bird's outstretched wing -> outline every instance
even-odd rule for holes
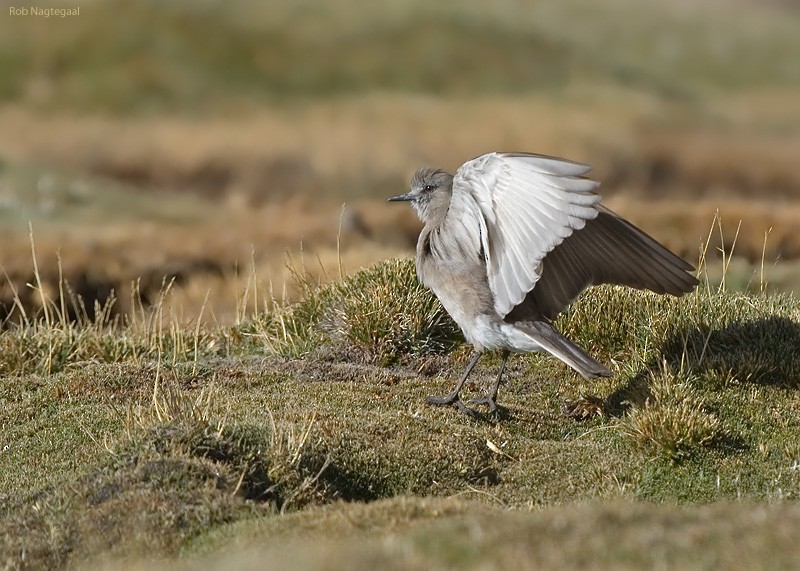
[[[597,206],[601,198],[593,191],[599,184],[582,176],[591,169],[586,165],[540,155],[491,153],[481,156],[462,165],[454,175],[452,204],[474,201],[482,218],[481,229],[481,244],[486,260],[489,285],[494,297],[495,310],[503,318],[527,297],[542,275],[544,259],[553,249],[599,214]]]
[[[588,286],[608,283],[649,290],[661,294],[682,295],[691,291],[699,282],[692,272],[694,268],[634,225],[602,206],[598,206],[599,214],[595,219],[588,221],[582,230],[575,232],[549,254],[543,263],[543,270],[539,281],[520,306],[509,316],[513,319],[524,318],[527,313],[553,319]]]
[[[691,291],[698,282],[690,265],[634,225],[599,204],[600,198],[594,191],[598,183],[582,177],[591,167],[567,161],[536,155],[494,153],[482,156],[465,163],[454,176],[452,203],[468,203],[478,205],[472,210],[480,213],[481,245],[486,257],[487,274],[497,313],[512,320],[555,317],[588,286],[606,283],[623,285],[677,296]]]

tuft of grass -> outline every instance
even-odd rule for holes
[[[458,328],[432,293],[418,281],[413,259],[407,258],[400,260],[394,259],[374,265],[340,284],[336,291],[338,300],[333,306],[330,327],[334,335],[345,340],[352,346],[364,352],[380,365],[389,365],[408,355],[413,357],[450,352],[462,339]]]
[[[204,305],[195,325],[179,323],[174,312],[168,315],[164,308],[174,282],[163,280],[160,291],[150,307],[145,308],[137,283],[131,287],[131,308],[127,315],[115,313],[116,296],[112,290],[106,299],[87,308],[82,297],[72,289],[63,275],[60,256],[58,260],[58,290],[54,295],[43,282],[38,263],[32,229],[30,239],[33,267],[33,283],[27,283],[38,303],[38,311],[29,313],[18,290],[6,273],[7,283],[13,293],[12,307],[3,324],[0,333],[0,375],[55,374],[70,368],[83,367],[91,363],[154,363],[174,366],[190,363],[196,373],[199,360],[219,351],[219,339],[200,327]]]
[[[162,290],[162,295],[153,308],[138,314],[134,311],[126,316],[112,315],[115,300],[112,296],[104,304],[95,306],[93,318],[89,316],[85,309],[77,305],[77,318],[72,319],[64,309],[64,297],[58,302],[43,298],[43,308],[39,316],[30,316],[23,313],[20,323],[10,323],[0,334],[0,374],[11,375],[39,374],[48,375],[97,363],[162,363],[166,366],[176,366],[187,363],[197,366],[198,361],[219,352],[218,336],[203,330],[179,324],[174,316],[166,317],[162,311],[167,292]]]
[[[720,290],[712,291],[702,284],[697,290],[681,298],[668,297],[615,286],[591,287],[556,322],[561,331],[596,356],[616,364],[619,371],[632,376],[641,375],[642,369],[657,372],[664,358],[674,368],[697,374],[713,373],[726,379],[796,387],[800,379],[800,355],[793,349],[800,340],[800,314],[794,297],[784,294],[752,294]]]
[[[269,312],[257,324],[257,335],[264,340],[273,352],[286,355],[300,355],[326,344],[337,346],[362,356],[366,361],[383,366],[393,364],[404,358],[446,353],[452,350],[463,338],[458,328],[432,293],[417,280],[413,258],[385,260],[338,282],[316,289],[306,288],[305,298],[297,304]]]
[[[682,378],[680,374],[672,371],[665,362],[660,371],[652,374],[649,389],[650,396],[646,399],[643,406],[634,406],[620,423],[621,430],[641,444],[655,446],[660,452],[675,460],[690,453],[699,447],[708,447],[724,439],[725,433],[719,417],[707,410],[707,406],[702,397],[693,388],[694,379]]]

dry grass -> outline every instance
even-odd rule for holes
[[[38,255],[39,277],[45,299],[58,300],[61,277],[68,283],[64,287],[83,298],[92,318],[95,300],[101,304],[113,293],[117,301],[111,309],[114,315],[130,312],[133,296],[139,297],[148,305],[155,303],[165,283],[173,282],[172,292],[165,303],[188,320],[195,319],[207,298],[214,310],[205,316],[224,324],[235,321],[249,283],[248,303],[251,310],[261,307],[271,299],[295,299],[299,291],[288,267],[292,260],[315,280],[325,282],[338,277],[340,263],[346,271],[354,271],[381,259],[405,252],[417,226],[408,219],[412,214],[400,209],[385,209],[365,226],[358,212],[359,206],[348,207],[346,213],[357,225],[342,226],[338,208],[330,203],[311,206],[302,201],[278,205],[268,205],[246,212],[214,211],[214,205],[208,204],[204,218],[190,224],[160,223],[156,224],[125,220],[65,229],[43,222],[34,229]],[[14,300],[18,296],[22,305],[31,315],[42,309],[42,296],[27,284],[34,283],[34,271],[30,255],[30,236],[20,230],[7,232],[3,245],[5,277],[0,284],[0,301],[3,319],[18,320]],[[369,234],[381,224],[394,229],[386,232],[384,239],[372,239]],[[396,220],[407,220],[411,229],[405,234]],[[75,317],[71,305],[67,310]]]
[[[202,123],[184,118],[124,119],[61,116],[45,117],[17,108],[0,112],[0,126],[21,135],[0,145],[0,156],[16,163],[44,163],[147,187],[186,190],[232,201],[265,201],[312,189],[332,196],[385,195],[382,185],[401,183],[419,164],[434,164],[453,169],[468,158],[492,150],[530,150],[571,157],[595,165],[596,175],[611,187],[649,196],[681,192],[733,194],[752,197],[772,196],[795,197],[799,182],[793,164],[792,148],[797,144],[796,121],[777,131],[733,114],[716,122],[693,111],[666,106],[655,98],[615,88],[599,88],[603,96],[592,99],[578,86],[561,99],[540,95],[469,98],[455,101],[433,97],[401,95],[373,95],[307,103],[297,109],[264,108],[241,117],[205,119]],[[778,93],[774,102],[761,103],[782,108],[788,116],[793,110]],[[662,113],[674,115],[665,128]],[[760,101],[770,96],[755,94]]]
[[[337,275],[339,253],[350,270],[411,250],[420,225],[409,210],[385,204],[384,199],[404,188],[411,172],[421,164],[437,164],[452,169],[471,156],[496,148],[536,150],[594,163],[610,206],[692,261],[716,211],[725,222],[725,243],[730,244],[740,219],[744,221],[737,240],[737,255],[755,264],[800,256],[796,191],[799,186],[791,152],[793,132],[766,130],[732,112],[722,127],[702,123],[657,132],[661,104],[651,97],[608,88],[606,96],[588,100],[578,90],[559,100],[543,95],[471,98],[458,101],[410,95],[373,95],[306,103],[291,110],[266,108],[243,117],[213,118],[200,123],[181,118],[133,119],[64,116],[44,117],[20,109],[0,111],[0,126],[21,136],[0,143],[0,155],[13,162],[0,175],[6,205],[2,233],[3,266],[26,306],[33,312],[39,301],[25,285],[31,281],[26,220],[33,220],[40,254],[43,285],[52,297],[58,291],[56,252],[60,250],[67,281],[90,305],[115,291],[120,312],[126,312],[131,283],[137,280],[144,299],[154,298],[165,279],[176,278],[174,301],[187,316],[196,315],[208,295],[220,323],[234,319],[239,296],[254,264],[262,293],[271,287],[275,298],[297,295],[285,270],[286,250],[303,251],[309,270]],[[14,293],[5,282],[0,291],[7,312]],[[798,281],[787,275],[778,285],[792,290]],[[679,110],[678,124],[691,118]],[[535,129],[518,118],[529,117]],[[342,201],[349,203],[342,218]]]
[[[42,118],[21,109],[3,112],[0,121],[4,128],[22,134],[16,142],[0,143],[0,156],[17,163],[43,162],[141,185],[202,191],[214,197],[245,195],[257,200],[285,196],[302,189],[322,190],[334,196],[387,194],[385,190],[372,186],[401,183],[419,164],[436,164],[453,169],[466,159],[492,149],[533,149],[589,160],[585,152],[586,138],[614,123],[617,132],[607,133],[610,140],[622,138],[630,128],[653,112],[647,108],[626,108],[615,102],[602,100],[580,111],[576,102],[559,101],[539,96],[485,97],[455,102],[430,96],[372,95],[340,100],[313,102],[291,111],[267,108],[240,118],[208,118],[201,123],[183,118],[124,119],[56,117]],[[535,129],[520,119],[527,116]]]

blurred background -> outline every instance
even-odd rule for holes
[[[520,150],[563,156],[592,165],[608,205],[696,264],[705,241],[712,280],[720,281],[726,258],[718,250],[734,253],[725,277],[727,287],[794,291],[800,280],[800,2],[755,0],[591,0],[525,1],[329,0],[69,0],[38,7],[81,8],[78,16],[0,15],[0,264],[5,273],[0,286],[0,319],[13,319],[15,295],[29,313],[40,303],[31,249],[31,227],[42,291],[57,298],[60,271],[91,312],[95,302],[115,291],[117,312],[129,311],[132,297],[151,304],[173,279],[169,303],[178,314],[193,320],[205,305],[205,318],[227,323],[267,299],[296,295],[290,268],[329,280],[388,256],[411,255],[419,225],[410,209],[384,200],[403,191],[417,166],[434,165],[453,170],[470,157],[494,150]]]

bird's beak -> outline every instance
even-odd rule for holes
[[[394,196],[388,199],[388,201],[410,201],[414,199],[410,192],[408,193],[403,194],[395,196]]]

